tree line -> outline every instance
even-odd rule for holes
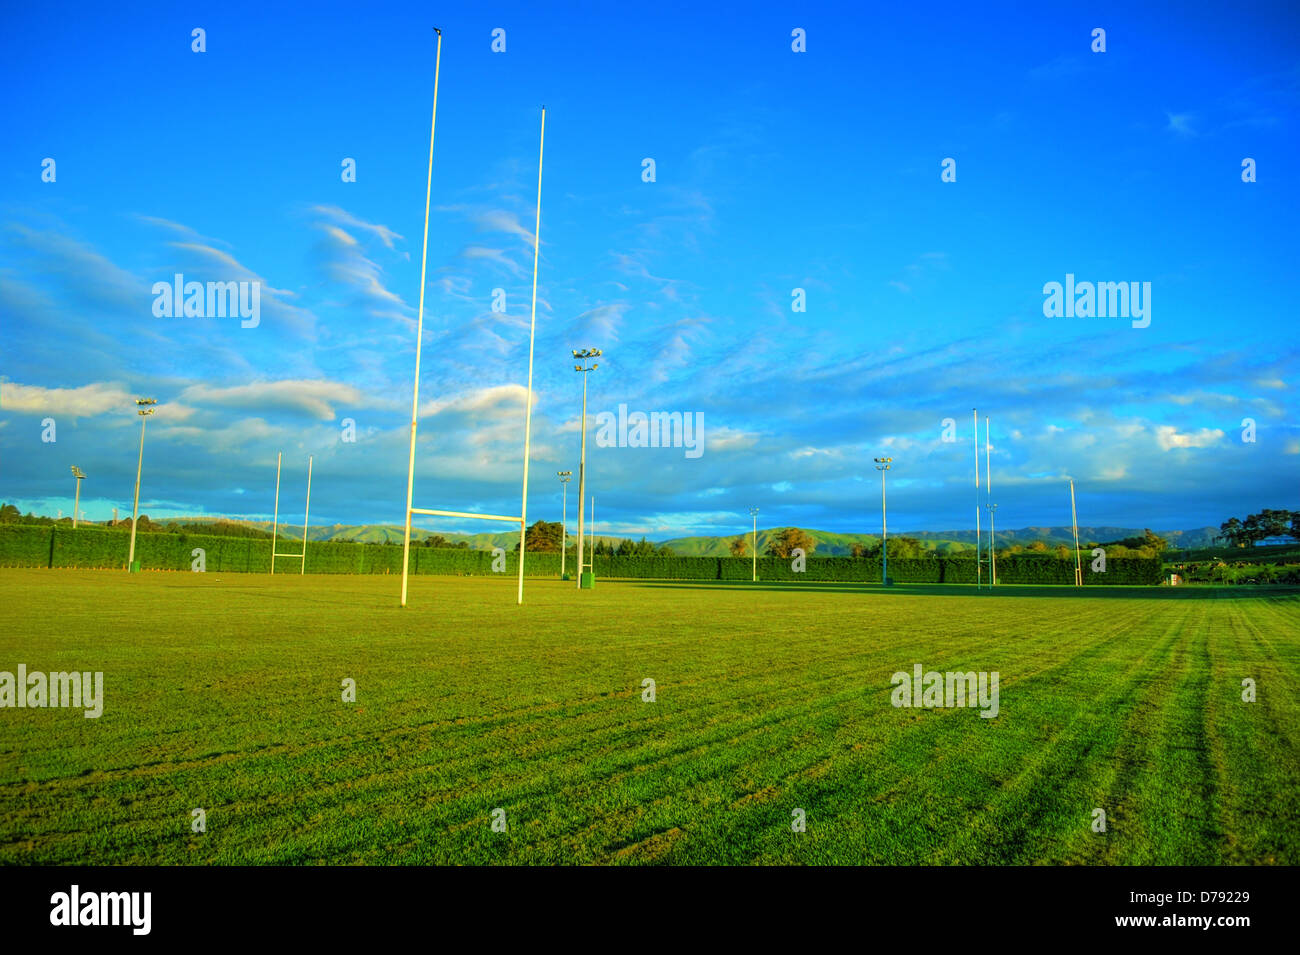
[[[805,556],[811,556],[816,549],[816,541],[804,530],[794,527],[779,529],[768,536],[765,555],[787,559],[791,557],[795,549],[802,549]],[[741,535],[729,544],[730,553],[734,557],[751,556],[751,543],[749,535]]]
[[[563,540],[567,546],[567,553],[576,553],[577,541],[572,535],[565,538],[562,523],[539,520],[529,527],[525,534],[525,548],[531,552],[560,552]],[[676,556],[675,552],[665,545],[657,545],[643,536],[640,541],[621,539],[616,545],[607,540],[597,540],[591,549],[596,556],[608,556],[671,557]],[[513,549],[519,550],[517,542]]]
[[[1295,540],[1300,540],[1300,511],[1292,511],[1284,509],[1264,509],[1257,514],[1250,514],[1244,520],[1234,517],[1230,518],[1221,525],[1218,540],[1236,547],[1252,547],[1263,540],[1278,537],[1289,537]]]
[[[1169,547],[1168,540],[1145,528],[1143,535],[1110,542],[1079,542],[1085,553],[1097,547],[1105,548],[1109,556],[1160,557]],[[789,558],[795,548],[801,548],[806,556],[812,556],[817,542],[806,532],[798,528],[784,528],[769,536],[765,556]],[[928,547],[919,539],[905,535],[889,536],[887,543],[889,556],[897,559],[936,558],[946,556],[934,547]],[[1060,558],[1072,557],[1074,548],[1065,544],[1052,545],[1039,540],[1024,544],[1012,544],[995,549],[998,556],[1022,554],[1050,554]],[[849,557],[879,562],[882,555],[882,543],[878,541],[851,543]],[[751,554],[750,535],[741,535],[730,542],[730,552],[733,557],[745,557]]]
[[[143,533],[160,533],[212,535],[271,539],[271,533],[243,523],[221,520],[209,522],[157,522],[150,519],[147,514],[140,514],[137,531]],[[45,526],[51,525],[72,526],[73,520],[71,516],[56,518],[35,515],[30,512],[24,515],[14,504],[0,504],[0,524],[15,524]],[[101,523],[81,520],[80,525],[103,528],[131,530],[133,520],[128,517],[114,523],[110,521]]]

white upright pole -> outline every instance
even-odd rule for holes
[[[562,481],[563,496],[562,499],[562,551],[561,549],[562,561],[561,572],[563,580],[565,573],[565,563],[567,547],[567,481]]]
[[[81,479],[76,477],[76,489],[74,501],[74,514],[73,516],[74,522],[73,526],[75,531],[78,526],[79,502],[79,496]]]
[[[752,582],[756,582],[756,567],[757,551],[756,528],[756,519],[757,509],[751,509],[751,513],[753,520],[753,525],[751,546],[752,554]]]
[[[544,105],[542,108],[537,195],[534,266],[533,273],[528,374],[526,397],[526,417],[522,491],[520,545],[519,551],[517,604],[522,605],[525,553],[526,517],[530,444],[533,368],[536,310],[538,265],[540,248],[540,225],[542,174],[542,165],[544,145],[545,111]]]
[[[579,571],[577,581],[577,588],[581,590],[582,575],[584,571],[584,541],[585,459],[586,430],[585,426],[587,399],[587,372],[583,371],[582,375],[583,383],[583,393],[581,419],[581,440],[579,482],[579,502],[578,545],[577,554],[579,566]]]
[[[980,519],[980,507],[979,496],[980,482],[978,464],[978,420],[977,409],[973,409],[974,435],[974,453],[977,527],[977,590],[982,586],[982,566],[981,562],[982,546],[982,539]]]
[[[590,536],[590,544],[588,560],[588,565],[594,577],[595,536],[594,507],[594,495],[590,500],[590,520],[589,524]]]
[[[992,562],[991,567],[991,580],[995,585],[997,581],[996,573],[995,518],[997,504],[990,506],[990,527],[991,553]]]
[[[274,511],[273,516],[273,539],[271,557],[271,574],[274,575],[274,567],[276,552],[276,544],[278,528],[278,496],[280,484],[282,452],[278,452],[277,457],[277,471],[275,497]]]
[[[991,589],[995,584],[994,561],[993,521],[994,521],[991,496],[990,444],[989,439],[989,418],[986,414],[985,422],[986,452],[986,489],[988,506],[990,511],[990,536],[989,540],[990,554],[990,572],[989,585]]]
[[[129,572],[134,564],[134,555],[138,518],[139,493],[142,470],[142,461],[145,432],[145,425],[148,415],[141,415],[141,427],[140,446],[134,497],[133,516],[129,549],[128,566]]]
[[[1081,563],[1079,541],[1077,527],[1077,515],[1075,503],[1075,498],[1074,483],[1070,477],[1071,505],[1073,534],[1075,543],[1076,557],[1075,580],[1076,586],[1082,586],[1082,580]]]
[[[433,155],[440,63],[441,32],[436,27],[437,43],[435,66],[435,81],[429,151],[419,299],[417,318],[417,338],[408,466],[401,593],[400,605],[405,607],[407,600],[414,464],[416,447],[421,348],[422,344],[422,322],[424,306],[427,256],[427,244]]]
[[[308,541],[310,495],[311,491],[312,456],[309,456],[309,467],[307,485],[306,505],[305,509],[302,551],[302,563],[300,575],[305,575],[305,557]]]

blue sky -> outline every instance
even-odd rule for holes
[[[529,518],[559,519],[558,470],[577,470],[581,384],[568,351],[593,346],[606,352],[590,380],[590,411],[702,412],[706,450],[597,447],[591,419],[587,469],[602,534],[735,533],[758,504],[762,523],[875,533],[880,525],[875,455],[891,454],[890,528],[900,531],[972,526],[971,407],[990,415],[999,527],[1067,524],[1069,475],[1078,483],[1080,524],[1193,528],[1266,507],[1300,507],[1295,286],[1300,30],[1287,4],[1054,5],[1050,12],[1012,6],[588,4],[327,4],[307,17],[258,4],[158,5],[92,11],[56,4],[11,11],[0,72],[5,128],[0,154],[0,498],[40,512],[71,511],[72,463],[88,473],[81,505],[91,520],[129,512],[139,434],[132,398],[157,397],[146,443],[143,512],[270,517],[277,450],[285,451],[284,508],[299,514],[307,455],[314,455],[313,524],[402,522],[436,24],[444,33],[430,228],[416,506],[518,513],[540,107],[547,106]],[[1078,281],[1151,283],[1150,327],[1119,318],[1046,318],[1043,286],[1072,273]],[[187,280],[260,282],[261,320],[154,316],[152,286],[181,272]],[[499,525],[423,520],[420,525],[479,532]],[[191,51],[193,28],[206,30],[206,53]],[[806,30],[806,53],[791,51],[793,29]],[[943,159],[956,160],[956,182],[941,182]],[[1257,182],[1242,182],[1244,158],[1256,160]],[[341,181],[343,159],[356,160],[356,182]],[[505,29],[505,53],[491,51],[493,29]],[[41,181],[44,158],[55,159],[55,182]],[[1097,27],[1106,30],[1105,53],[1090,50]],[[806,312],[792,311],[793,289],[805,290]],[[1255,442],[1242,441],[1244,417],[1256,421]],[[506,312],[491,311],[495,288],[505,290]],[[655,182],[642,181],[644,158],[655,159]]]

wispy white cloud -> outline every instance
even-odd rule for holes
[[[1155,434],[1156,442],[1161,449],[1166,451],[1178,448],[1204,448],[1215,444],[1222,440],[1225,432],[1219,429],[1202,428],[1194,432],[1179,432],[1174,426],[1162,425],[1156,427]]]
[[[1166,131],[1172,132],[1180,136],[1189,138],[1197,135],[1197,131],[1194,127],[1195,116],[1190,113],[1174,113],[1166,111],[1167,123],[1165,127]]]
[[[110,412],[134,411],[134,397],[121,384],[110,382],[94,383],[72,388],[50,388],[0,380],[0,410],[8,412],[63,416],[72,418],[91,417]]]
[[[359,219],[340,207],[328,205],[318,205],[311,207],[310,211],[335,223],[353,230],[368,233],[375,236],[389,249],[395,249],[395,241],[404,241],[403,236],[382,224],[372,223]]]
[[[341,404],[355,407],[380,406],[386,403],[344,382],[321,380],[277,380],[222,387],[199,384],[188,386],[179,394],[182,400],[198,405],[212,405],[243,409],[272,410],[301,413],[320,420],[333,420],[336,416],[335,407]]]

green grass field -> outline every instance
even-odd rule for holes
[[[528,580],[524,608],[514,606],[514,580],[415,577],[408,609],[397,608],[398,579],[88,571],[0,570],[0,670],[103,670],[106,700],[99,720],[70,709],[0,709],[0,863],[869,863],[1300,864],[1300,589],[1003,588],[992,596],[966,588],[606,582],[582,594],[556,581]],[[984,720],[977,709],[893,708],[890,675],[918,663],[933,669],[1000,672],[1000,716]],[[191,809],[206,809],[207,832],[191,832]],[[1258,682],[1258,702],[1241,702],[1243,678]],[[341,702],[343,678],[356,680],[357,703]],[[657,701],[642,702],[642,679],[656,680]],[[1105,809],[1108,830],[1092,832],[1093,808]],[[806,811],[807,831],[791,832],[793,809]],[[504,808],[508,831],[492,831],[492,810]]]

